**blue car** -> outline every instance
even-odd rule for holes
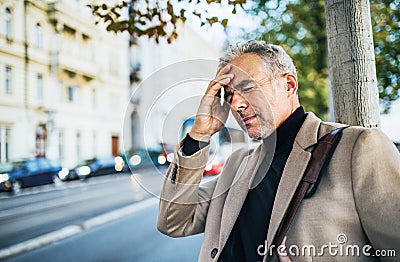
[[[52,183],[58,178],[58,174],[62,169],[61,165],[57,161],[50,160],[44,157],[39,157],[41,158],[25,159],[16,161],[9,163],[4,164],[0,166],[0,190],[5,191],[11,191],[18,192],[21,188]]]
[[[109,157],[98,157],[90,159],[84,160],[71,170],[70,170],[68,174],[64,176],[60,176],[60,179],[64,181],[67,180],[81,179],[85,179],[92,176],[106,175],[111,174],[122,172],[126,172],[127,168],[121,156],[114,157],[113,155]]]

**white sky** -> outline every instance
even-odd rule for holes
[[[400,99],[399,99],[393,103],[391,109],[390,113],[386,115],[381,115],[381,128],[389,137],[389,138],[395,142],[400,142]]]

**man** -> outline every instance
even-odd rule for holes
[[[295,67],[291,59],[281,47],[258,41],[248,41],[242,44],[231,47],[220,61],[220,66],[215,78],[209,85],[201,101],[193,127],[187,136],[177,147],[174,161],[168,170],[161,194],[157,226],[160,231],[172,237],[179,237],[205,232],[199,261],[259,261],[279,258],[284,261],[372,261],[380,260],[394,261],[393,252],[387,257],[378,257],[377,250],[394,250],[400,257],[400,156],[393,144],[380,130],[357,127],[346,128],[336,149],[323,173],[315,193],[309,198],[303,200],[292,225],[286,236],[285,249],[272,250],[271,244],[296,189],[302,177],[318,139],[343,124],[323,122],[312,113],[305,113],[298,100],[298,85]],[[256,149],[241,149],[231,155],[219,177],[206,183],[200,183],[207,160],[210,137],[224,126],[229,108],[237,121],[251,138],[263,141]],[[220,97],[223,93],[225,103],[221,104]]]

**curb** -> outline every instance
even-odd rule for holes
[[[79,225],[73,225],[67,226],[59,230],[54,231],[37,237],[17,244],[11,246],[6,248],[0,249],[0,259],[4,259],[18,254],[32,250],[37,248],[69,237],[80,233],[90,229],[94,227],[99,226],[118,219],[134,213],[149,207],[158,203],[158,199],[154,198],[149,198],[140,202],[100,215],[95,217],[87,220]]]
[[[59,230],[40,236],[30,240],[28,240],[0,250],[0,259],[2,259],[21,253],[34,249],[47,244],[82,232],[82,228],[76,225],[72,225],[63,228]]]

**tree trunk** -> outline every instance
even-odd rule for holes
[[[335,121],[351,125],[357,125],[367,127],[378,127],[380,123],[379,108],[379,102],[377,84],[372,30],[370,13],[369,0],[325,0],[325,8],[328,46],[329,71],[333,97]]]

